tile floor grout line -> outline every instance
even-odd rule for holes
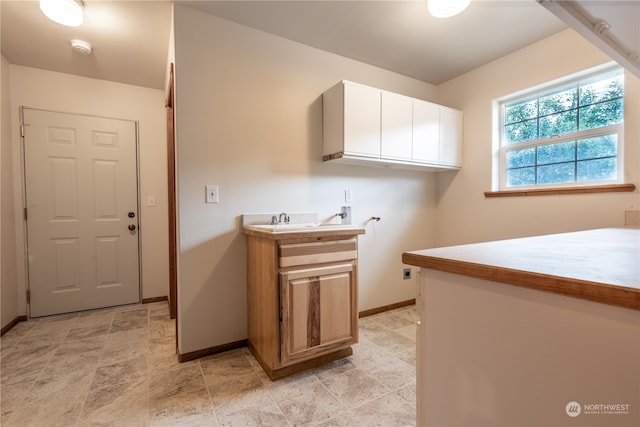
[[[294,425],[289,418],[286,413],[283,409],[281,405],[271,392],[271,390],[267,390],[267,393],[272,400],[278,408],[287,422],[287,426],[292,426]]]
[[[292,426],[294,425],[289,418],[276,397],[273,392],[273,391],[277,386],[270,387],[270,385],[264,381],[273,381],[268,378],[266,379],[260,378],[263,385],[266,389],[266,392],[270,398],[275,404],[278,408],[287,422],[287,426]],[[257,367],[253,366],[254,370],[257,370]]]
[[[96,375],[97,370],[97,366],[94,370],[92,378],[88,388],[84,396],[84,399],[82,399],[82,403],[80,407],[79,413],[76,419],[74,426],[79,427],[78,424],[79,424],[81,419],[84,412],[84,411],[88,397],[91,391],[91,385]]]
[[[201,359],[197,360],[199,371],[206,389],[209,402],[210,408],[213,412],[213,415],[216,421],[216,426],[221,426],[220,421],[218,417],[218,412],[214,406],[213,403],[213,398],[212,396],[208,385],[206,379],[202,365],[202,361]]]
[[[333,418],[337,417],[351,413],[351,409],[341,402],[338,396],[328,388],[324,382],[320,379],[320,384],[325,388],[330,395],[334,397],[334,398],[341,406],[344,409],[338,413],[333,415],[322,421],[322,422],[327,421]],[[343,375],[351,371],[350,370],[344,372],[334,375],[336,376]],[[357,366],[353,369],[358,369]],[[317,424],[319,423],[314,423]]]
[[[145,399],[146,409],[144,418],[146,427],[150,426],[151,421],[150,417],[151,417],[150,411],[151,403],[151,368],[148,355],[151,349],[151,342],[150,319],[148,322],[148,332],[147,336],[148,340],[145,353],[145,356],[147,360],[145,371],[146,375],[144,380],[145,384]],[[150,318],[150,309],[148,309],[148,314]],[[114,318],[112,322],[115,321],[115,313]]]

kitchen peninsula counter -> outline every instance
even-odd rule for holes
[[[593,230],[405,252],[402,257],[403,263],[420,267],[420,284],[417,299],[420,321],[417,327],[417,417],[419,426],[639,426],[640,421],[640,229],[624,227]]]
[[[408,252],[403,254],[402,259],[405,264],[546,291],[613,305],[640,310],[640,228],[623,227],[592,230],[447,247]]]

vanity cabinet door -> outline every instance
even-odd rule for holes
[[[349,263],[281,272],[281,363],[285,365],[320,355],[357,342],[357,295],[354,263]]]

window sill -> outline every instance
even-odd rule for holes
[[[546,195],[582,194],[589,193],[623,192],[633,192],[636,188],[635,184],[628,183],[626,184],[621,184],[575,187],[553,188],[536,189],[516,190],[493,191],[485,192],[484,194],[486,198],[501,197],[541,196]]]

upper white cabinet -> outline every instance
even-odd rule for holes
[[[424,101],[414,100],[413,105],[413,146],[413,159],[418,162],[431,163],[438,163],[440,150],[440,109],[438,105]]]
[[[410,161],[412,158],[412,146],[413,142],[412,129],[412,113],[413,103],[412,98],[388,92],[381,92],[381,99],[380,157],[382,158]]]
[[[440,116],[439,123],[440,136],[439,151],[439,159],[440,163],[453,166],[460,167],[462,159],[461,145],[458,141],[462,141],[463,131],[463,114],[461,111],[446,107],[440,106],[439,109]]]
[[[461,111],[367,86],[343,80],[323,94],[323,160],[340,160],[345,162],[374,164],[406,168],[455,169],[461,167],[462,121],[463,115]]]
[[[323,95],[323,121],[324,145],[325,153],[343,153],[348,156],[380,158],[381,91],[367,86],[356,84],[340,84],[335,86]]]

